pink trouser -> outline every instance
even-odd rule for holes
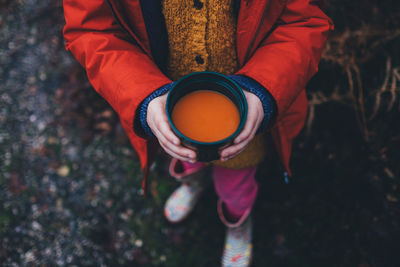
[[[214,186],[217,194],[220,199],[225,205],[227,211],[232,219],[238,219],[244,214],[246,210],[251,209],[255,201],[258,190],[258,185],[255,179],[255,175],[257,167],[253,167],[239,170],[229,169],[218,166],[213,166],[213,176]],[[182,162],[184,170],[188,170],[194,168],[198,168],[204,165],[204,164],[200,162],[192,164],[186,162]]]

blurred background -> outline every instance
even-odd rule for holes
[[[175,226],[167,223],[162,214],[164,201],[178,184],[166,172],[166,158],[159,157],[150,176],[150,196],[144,200],[140,189],[141,177],[138,160],[122,130],[115,113],[91,88],[83,70],[63,47],[62,29],[64,22],[61,0],[0,0],[0,264],[7,266],[219,266],[225,230],[216,213],[216,198],[213,188],[209,188],[200,204],[186,222]],[[309,82],[308,93],[310,104],[309,116],[305,128],[295,142],[292,163],[294,176],[287,185],[273,163],[262,167],[256,176],[262,188],[255,209],[254,266],[399,266],[398,245],[400,234],[399,178],[400,172],[400,2],[396,0],[327,0],[324,11],[334,20],[336,28],[331,35],[322,58],[319,73]]]

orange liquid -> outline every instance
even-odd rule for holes
[[[172,120],[176,128],[184,135],[194,140],[202,142],[215,142],[226,138],[233,134],[238,127],[240,119],[239,113],[233,102],[227,97],[220,93],[208,90],[200,90],[188,94],[180,99],[176,104],[172,112]]]

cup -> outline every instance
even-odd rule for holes
[[[234,139],[243,130],[247,115],[247,102],[244,94],[240,86],[235,81],[224,75],[214,72],[205,71],[201,72],[194,72],[187,75],[178,80],[169,91],[166,104],[166,113],[171,127],[173,131],[180,139],[183,145],[197,152],[197,161],[206,162],[216,160],[220,158],[219,151],[223,148],[232,144]],[[224,139],[213,142],[202,142],[194,140],[182,134],[174,124],[171,115],[175,105],[180,99],[188,94],[199,90],[208,90],[217,92],[223,94],[231,100],[239,112],[239,124],[234,133]]]

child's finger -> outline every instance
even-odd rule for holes
[[[158,126],[159,130],[166,139],[170,142],[176,145],[179,145],[180,143],[180,141],[178,137],[174,134],[170,128],[170,127],[167,121],[163,120],[161,120]]]
[[[221,151],[221,159],[225,159],[234,157],[235,156],[241,152],[248,144],[251,140],[252,140],[253,136],[252,134],[250,137],[244,140],[240,143],[235,145],[230,146]]]
[[[238,151],[234,154],[232,154],[227,157],[223,158],[221,157],[220,161],[221,160],[223,162],[227,161],[237,156],[241,153],[242,153],[243,149],[244,151],[246,147],[245,145],[243,148]]]
[[[235,138],[234,143],[234,144],[238,144],[249,138],[254,128],[255,124],[253,121],[248,121],[250,122],[246,122],[245,126],[241,133]]]
[[[168,142],[163,143],[163,145],[176,154],[187,159],[187,160],[192,159],[190,160],[195,160],[196,156],[196,153],[182,146],[177,146],[167,141]]]
[[[232,158],[241,153],[241,151],[245,149],[245,148],[251,141],[254,137],[257,131],[257,127],[253,127],[250,132],[248,136],[240,141],[240,142],[228,147],[221,151],[221,159],[226,160]],[[255,123],[255,125],[259,125],[261,122],[262,118],[259,117]]]
[[[247,117],[246,122],[242,131],[239,135],[235,138],[234,143],[237,144],[241,142],[249,137],[256,126],[256,125],[258,121],[258,116],[257,111],[251,108],[249,108]]]
[[[196,153],[193,151],[189,149],[179,145],[176,145],[170,142],[161,131],[158,130],[156,136],[160,144],[164,149],[164,147],[178,155],[182,157],[185,157],[188,161],[188,159],[195,160],[196,158]]]
[[[173,157],[182,161],[194,163],[196,161],[191,159],[190,159],[186,157],[184,157],[170,150],[168,147],[164,146],[164,144],[160,143],[161,147],[163,148],[166,153]]]
[[[164,128],[159,131],[161,136],[159,137],[163,139],[165,144],[169,149],[182,156],[184,156],[188,158],[194,159],[196,158],[196,154],[194,151],[184,147],[180,145],[179,146],[180,142],[179,140],[175,135],[169,128],[169,125],[163,126],[162,127]],[[175,142],[177,138],[178,142]]]

